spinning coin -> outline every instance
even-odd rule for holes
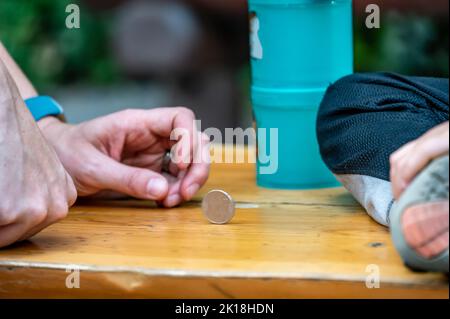
[[[204,198],[202,204],[202,209],[205,216],[211,223],[216,224],[226,224],[230,222],[235,214],[235,204],[231,196],[227,193],[223,191],[219,190],[211,190]]]

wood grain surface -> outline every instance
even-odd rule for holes
[[[173,209],[162,209],[149,202],[132,200],[103,202],[83,201],[72,209],[67,219],[47,229],[28,241],[0,250],[0,298],[118,298],[441,298],[448,298],[448,278],[442,274],[414,273],[406,268],[393,247],[388,229],[373,222],[343,188],[308,191],[277,191],[258,188],[255,184],[255,173],[253,164],[213,164],[210,181],[192,202]],[[228,225],[212,225],[203,217],[200,206],[202,195],[212,189],[221,189],[230,193],[237,202],[236,218]],[[380,289],[366,288],[366,280],[373,265],[379,268]],[[66,280],[74,269],[80,271],[80,288],[67,289]]]

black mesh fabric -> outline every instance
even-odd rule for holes
[[[322,157],[329,168],[336,174],[355,174],[371,176],[385,180],[389,180],[389,158],[391,154],[405,144],[419,137],[435,126],[449,120],[449,79],[414,77],[409,77],[391,73],[372,73],[370,74],[355,74],[344,78],[329,87],[321,105],[318,117],[317,132]]]

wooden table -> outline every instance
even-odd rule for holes
[[[308,191],[277,191],[258,188],[255,184],[254,166],[250,164],[214,164],[209,182],[195,200],[178,208],[168,210],[155,207],[152,203],[138,201],[84,202],[72,209],[67,219],[47,229],[29,241],[0,250],[0,298],[65,297],[213,298],[448,298],[448,279],[443,274],[413,273],[404,267],[391,242],[388,230],[372,221],[343,188]],[[231,224],[222,226],[208,224],[201,213],[200,202],[205,192],[217,188],[229,192],[238,203],[237,215]],[[375,264],[380,273],[380,289],[367,289],[366,279],[374,269]],[[76,276],[79,269],[80,288],[66,288],[67,276]]]

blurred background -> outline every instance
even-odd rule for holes
[[[247,0],[0,0],[0,39],[42,94],[54,96],[65,108],[69,121],[75,123],[125,108],[145,108],[180,105],[192,107],[202,121],[203,129],[212,126],[220,128],[251,125],[251,109],[248,93],[250,84]],[[449,0],[354,0],[355,65],[356,71],[392,71],[405,74],[449,77],[449,33],[448,28]],[[370,3],[380,4],[382,15],[381,30],[365,28],[365,8]],[[66,29],[66,6],[71,3],[79,4],[81,12],[81,29]]]

